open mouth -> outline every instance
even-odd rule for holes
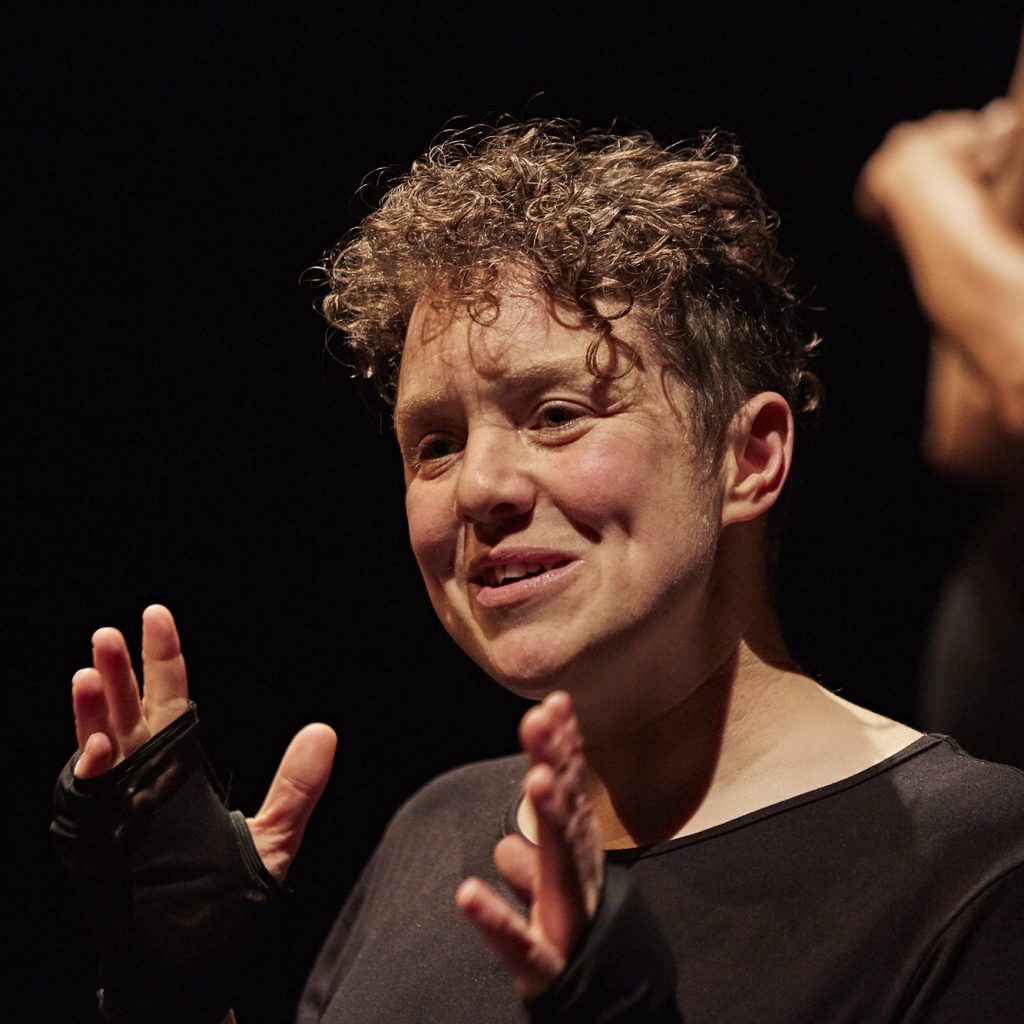
[[[561,559],[547,563],[535,562],[515,562],[486,567],[481,574],[474,578],[473,582],[485,587],[498,588],[530,578],[538,576],[544,573],[567,565],[569,560]]]

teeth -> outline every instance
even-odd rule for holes
[[[499,586],[508,580],[517,580],[540,572],[545,568],[542,563],[530,562],[514,562],[489,567],[484,571],[483,576],[484,583],[491,586]]]

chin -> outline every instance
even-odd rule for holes
[[[555,652],[550,649],[530,657],[531,651],[519,650],[515,657],[504,660],[492,658],[476,659],[485,672],[503,687],[516,695],[532,701],[539,701],[555,690],[564,690],[572,694],[580,694],[595,683],[600,669],[585,654],[577,653],[570,657],[558,658]]]
[[[532,647],[527,645],[510,652],[482,651],[464,645],[465,652],[492,678],[509,691],[530,700],[540,700],[553,690],[566,688],[569,680],[574,674],[575,658],[560,658],[550,645]]]
[[[520,674],[500,674],[492,670],[490,674],[501,686],[518,696],[531,701],[541,701],[549,694],[556,690],[565,688],[560,679],[555,676],[550,675],[539,677],[533,677]]]

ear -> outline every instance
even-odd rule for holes
[[[762,515],[775,504],[787,479],[792,459],[794,427],[792,412],[787,401],[777,392],[762,392],[747,400],[734,416],[729,428],[722,460],[723,488],[722,526],[749,521]]]

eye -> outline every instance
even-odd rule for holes
[[[572,425],[585,415],[586,410],[573,404],[562,401],[553,401],[541,406],[537,414],[538,427],[552,429],[561,429]]]
[[[412,461],[417,464],[442,460],[455,453],[458,449],[458,444],[454,439],[441,435],[430,435],[419,442],[415,447]]]
[[[416,457],[424,462],[428,462],[435,459],[443,459],[448,456],[453,455],[458,451],[459,445],[450,437],[425,437],[416,447]]]

